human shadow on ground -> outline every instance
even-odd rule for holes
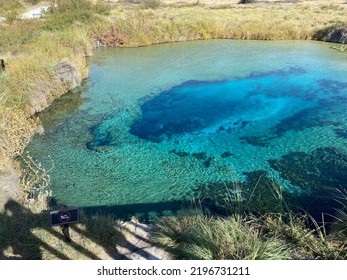
[[[135,254],[137,258],[157,260],[160,257],[153,255],[146,249],[156,244],[148,238],[150,229],[145,225],[132,221],[128,221],[126,226],[116,223],[115,219],[120,218],[127,219],[136,213],[142,216],[144,220],[148,221],[153,213],[160,215],[169,211],[173,213],[182,209],[181,202],[166,202],[135,205],[84,207],[81,211],[80,223],[70,225],[71,237],[71,242],[66,242],[63,234],[60,228],[51,226],[49,220],[49,215],[50,211],[46,210],[39,213],[34,213],[27,207],[14,200],[10,199],[5,206],[4,211],[0,212],[0,260],[9,259],[44,259],[48,258],[61,259],[73,259],[77,258],[98,259],[103,258],[91,249],[87,249],[84,245],[88,242],[96,244],[103,249],[109,258],[118,259],[129,259],[130,255]],[[72,251],[77,253],[74,255],[68,254]],[[62,211],[67,208],[63,206],[60,206]],[[73,240],[79,235],[79,240]],[[118,250],[121,246],[125,250]],[[84,240],[81,245],[80,239]]]

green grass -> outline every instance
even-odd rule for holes
[[[174,259],[201,259],[205,260],[216,259],[258,260],[281,259],[347,259],[347,193],[337,189],[332,190],[336,195],[336,201],[342,205],[331,225],[324,223],[325,216],[322,212],[322,220],[320,224],[308,214],[294,213],[291,209],[286,197],[282,194],[280,186],[275,185],[267,178],[258,173],[250,185],[246,187],[236,184],[224,187],[227,198],[222,201],[218,200],[219,204],[227,210],[228,215],[223,217],[211,215],[203,206],[197,206],[194,211],[183,211],[178,217],[163,217],[156,220],[155,239],[162,247],[170,252]],[[244,188],[251,191],[245,192]],[[263,204],[269,205],[264,208]]]
[[[18,15],[24,10],[24,6],[22,4],[19,0],[14,0],[10,1],[6,0],[0,0],[0,15],[6,18],[7,22],[11,23],[11,22],[15,21]]]
[[[108,14],[108,10],[107,6],[99,3],[93,4],[92,2],[85,0],[58,0],[57,5],[50,8],[46,15],[46,19],[43,25],[43,28],[49,30],[65,30],[74,25],[81,26],[102,20],[103,19],[99,16]]]
[[[146,9],[156,9],[160,7],[161,3],[161,1],[159,0],[143,0],[143,7]]]

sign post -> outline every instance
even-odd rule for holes
[[[67,242],[71,242],[71,239],[69,231],[69,224],[75,223],[79,222],[79,213],[78,209],[68,209],[70,210],[55,211],[51,211],[50,214],[50,220],[51,226],[61,226],[63,235],[64,235],[66,243]]]

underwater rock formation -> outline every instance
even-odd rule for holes
[[[309,154],[302,152],[293,152],[283,156],[281,160],[274,159],[269,161],[271,167],[280,172],[282,177],[288,180],[293,184],[305,188],[313,188],[323,190],[329,188],[342,188],[347,189],[347,180],[346,176],[347,172],[347,155],[334,147],[325,147],[323,148],[318,148]]]

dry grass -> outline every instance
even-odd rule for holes
[[[174,1],[164,1],[161,7],[154,10],[150,9],[143,10],[141,5],[131,5],[117,4],[109,17],[109,22],[91,26],[92,32],[97,33],[101,30],[108,31],[111,26],[116,27],[125,38],[126,46],[150,45],[148,44],[201,39],[225,38],[233,39],[287,40],[296,39],[312,39],[317,31],[328,26],[347,22],[347,4],[340,1],[300,1],[296,3],[263,3],[241,5],[234,1],[230,1],[226,6],[225,1],[203,2],[185,1],[183,5]]]

